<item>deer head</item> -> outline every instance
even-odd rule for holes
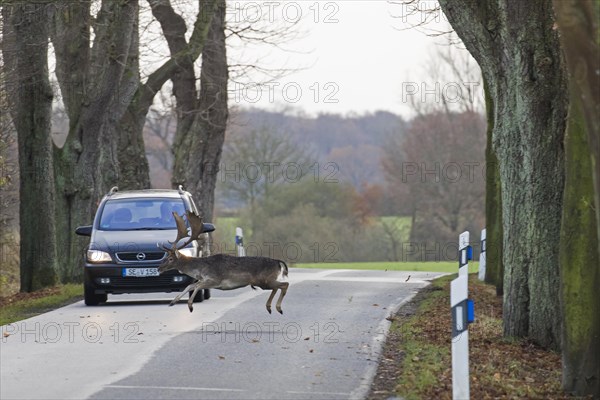
[[[161,245],[157,245],[167,252],[167,257],[159,267],[159,272],[163,272],[168,270],[174,268],[173,264],[178,260],[190,258],[180,253],[179,250],[185,247],[193,241],[198,240],[200,235],[204,233],[204,228],[202,218],[192,211],[187,211],[187,219],[191,229],[191,232],[188,236],[188,230],[183,217],[174,212],[172,213],[175,219],[177,227],[177,235],[174,242],[169,242],[172,246],[171,248]],[[179,241],[187,237],[188,238],[183,244],[178,245]]]

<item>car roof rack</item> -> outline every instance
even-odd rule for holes
[[[112,196],[114,193],[118,192],[118,188],[119,187],[115,186],[111,188],[108,194],[108,196]]]
[[[184,186],[180,185],[178,187],[178,193],[181,195],[185,194],[184,193],[183,187]]]

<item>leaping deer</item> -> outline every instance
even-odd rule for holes
[[[266,304],[267,311],[271,314],[271,303],[278,289],[282,290],[275,308],[282,314],[281,304],[289,286],[288,282],[278,281],[279,277],[288,277],[288,268],[285,262],[265,257],[238,257],[222,254],[198,258],[186,256],[179,251],[201,235],[204,231],[201,217],[188,210],[187,217],[191,230],[189,235],[184,219],[175,212],[173,212],[177,227],[177,236],[174,242],[169,242],[173,248],[160,246],[168,255],[158,269],[160,273],[174,269],[197,280],[171,301],[170,306],[176,304],[185,294],[193,290],[188,301],[188,307],[191,313],[193,309],[193,301],[198,291],[202,289],[209,289],[232,290],[250,285],[255,290],[257,286],[264,290],[272,290]],[[180,240],[189,237],[182,245],[177,245]]]

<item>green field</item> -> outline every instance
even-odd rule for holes
[[[214,235],[222,240],[228,240],[232,243],[234,242],[235,234],[235,229],[240,223],[238,217],[217,217],[214,222],[216,229]],[[244,235],[249,237],[249,232],[244,228]]]
[[[452,273],[458,272],[458,262],[357,262],[355,263],[310,263],[296,264],[291,267],[300,268],[340,269],[353,269],[376,270],[405,271],[443,272]],[[478,262],[471,262],[469,265],[469,273],[473,273],[478,271]]]
[[[455,273],[458,271],[458,261],[454,262],[351,262],[329,263],[302,263],[291,265],[291,267],[304,268],[333,269],[353,269],[376,270],[440,272]],[[402,242],[407,241],[410,230],[410,225],[411,221],[410,217],[398,217],[390,216],[388,217],[378,217],[375,222],[381,226],[385,225],[388,231],[392,232],[399,237]],[[217,228],[216,239],[233,243],[235,235],[235,227],[239,225],[240,219],[236,217],[219,217],[214,221]],[[477,272],[478,268],[478,262],[470,262],[469,267],[469,273]],[[251,236],[249,230],[244,229],[244,233],[247,240]]]

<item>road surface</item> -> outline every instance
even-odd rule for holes
[[[365,397],[376,369],[378,354],[389,325],[385,317],[440,273],[412,272],[290,269],[290,290],[283,303],[284,314],[268,314],[264,306],[269,292],[245,288],[227,292],[212,290],[212,299],[195,305],[193,314],[188,311],[186,301],[171,307],[166,306],[175,294],[109,295],[109,303],[96,307],[87,307],[79,302],[27,320],[1,327],[0,348],[0,399],[169,399],[173,398],[248,399],[335,399],[360,398]]]

